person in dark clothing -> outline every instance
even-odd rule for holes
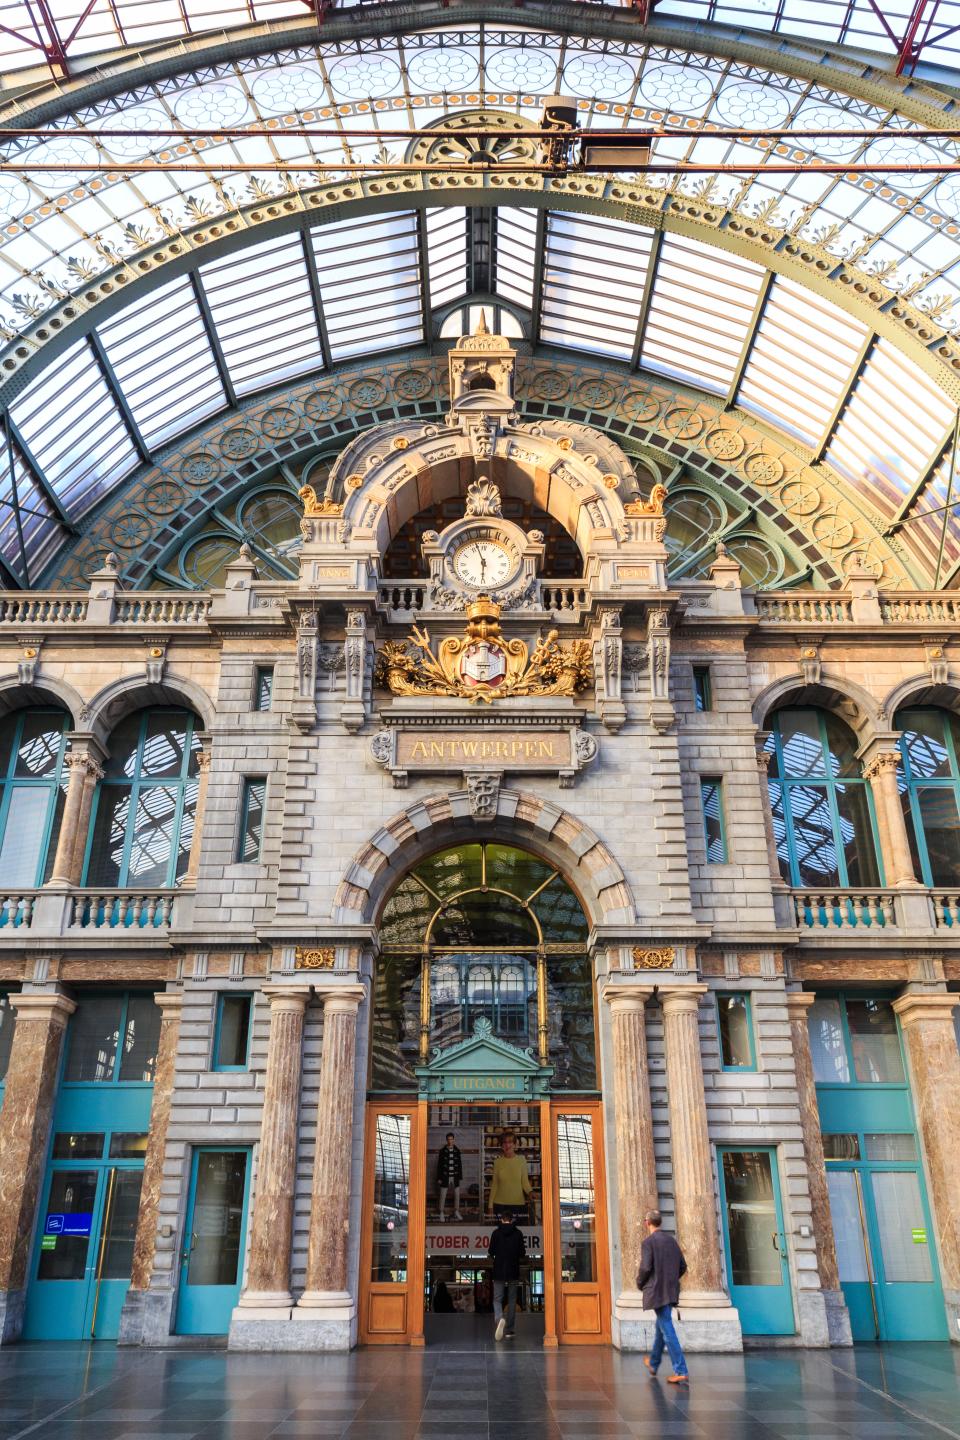
[[[436,1180],[439,1190],[439,1217],[442,1222],[445,1218],[446,1195],[450,1188],[453,1192],[454,1220],[460,1221],[462,1217],[459,1208],[459,1200],[463,1169],[461,1152],[455,1141],[454,1132],[449,1132],[445,1138],[445,1145],[438,1153]]]
[[[455,1313],[454,1303],[445,1282],[440,1280],[437,1285],[434,1294],[433,1307],[434,1313]]]
[[[493,1305],[495,1320],[495,1339],[513,1338],[515,1330],[515,1316],[521,1263],[526,1255],[523,1231],[515,1224],[512,1213],[500,1213],[498,1217],[498,1223],[490,1237],[488,1253],[493,1262]],[[506,1316],[503,1308],[506,1299]]]
[[[644,1307],[656,1314],[656,1328],[651,1354],[643,1360],[652,1375],[656,1375],[666,1345],[675,1373],[667,1378],[669,1384],[687,1384],[689,1379],[685,1357],[673,1323],[672,1310],[679,1302],[679,1283],[687,1268],[681,1249],[673,1235],[661,1231],[662,1217],[658,1210],[650,1210],[645,1217],[648,1234],[642,1243],[640,1267],[637,1277],[637,1288],[642,1291]]]

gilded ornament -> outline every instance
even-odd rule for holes
[[[307,518],[338,517],[343,514],[343,505],[325,498],[321,499],[317,496],[315,489],[309,485],[304,485],[299,489],[298,494],[304,506],[304,513]]]
[[[615,490],[619,484],[619,477],[616,475],[611,473],[602,475],[602,481],[605,487],[611,490]]]
[[[409,441],[406,437],[400,436],[394,439],[392,443],[392,449],[399,451],[405,450],[409,445]]]
[[[311,948],[297,946],[295,953],[295,969],[333,969],[335,960],[335,951],[333,947]]]
[[[664,512],[664,503],[668,494],[666,485],[657,483],[653,487],[648,501],[638,499],[628,502],[624,508],[624,513],[630,517],[661,517]]]
[[[399,696],[440,695],[488,703],[496,699],[518,696],[573,696],[593,684],[593,663],[591,642],[583,640],[564,645],[558,643],[558,631],[552,630],[530,652],[523,640],[503,638],[499,621],[501,606],[482,593],[467,608],[466,636],[444,638],[434,655],[427,630],[414,626],[411,632],[412,651],[408,642],[386,642],[377,655],[374,681]]]
[[[354,491],[360,488],[364,484],[363,476],[358,473],[354,473],[345,478],[344,488],[349,491]]]
[[[635,968],[640,969],[666,970],[673,968],[675,959],[675,948],[671,946],[657,948],[634,947],[632,952]]]
[[[558,448],[564,451],[571,451],[573,442],[569,437],[562,437],[557,442]]]

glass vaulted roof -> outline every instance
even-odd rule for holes
[[[500,298],[532,341],[661,375],[739,405],[833,466],[885,521],[943,503],[955,408],[943,390],[898,348],[819,295],[755,262],[661,226],[564,210],[556,195],[552,207],[504,204],[482,216],[464,205],[394,209],[319,225],[302,213],[288,231],[263,240],[254,226],[245,246],[176,276],[93,326],[11,400],[0,435],[0,553],[12,574],[35,583],[72,531],[113,488],[182,433],[261,390],[387,350],[427,344],[442,328],[446,308],[482,290]],[[85,134],[6,141],[0,154],[13,168],[0,174],[0,325],[8,346],[75,288],[169,234],[285,189],[274,163],[293,166],[292,184],[349,176],[351,165],[376,158],[402,159],[406,142],[379,134],[390,126],[418,130],[483,105],[537,124],[545,94],[574,94],[583,127],[645,127],[669,117],[683,133],[655,141],[654,160],[755,167],[754,172],[649,176],[667,208],[676,191],[754,215],[878,274],[949,330],[960,331],[960,175],[935,169],[960,159],[960,143],[911,138],[916,121],[890,106],[862,99],[757,65],[653,44],[646,40],[600,41],[517,26],[458,25],[453,10],[449,26],[362,41],[318,39],[310,46],[235,59],[143,83],[44,123]],[[824,130],[806,153],[841,162],[929,164],[928,172],[776,174],[773,146],[712,131],[761,126]],[[160,153],[212,166],[212,174],[151,168],[110,174],[77,168],[112,161],[134,165]],[[732,7],[662,0],[663,14],[747,23]],[[778,1],[775,26],[787,35],[806,13],[834,7]],[[186,132],[216,126],[269,133],[203,138]],[[757,28],[775,28],[765,0],[749,14]],[[300,122],[325,130],[321,137],[286,133]],[[151,130],[183,130],[175,150]],[[885,127],[903,134],[876,141],[866,132]],[[97,134],[120,126],[135,132],[119,138]],[[216,168],[240,162],[252,168],[242,174]],[[844,0],[849,22],[861,11]]]

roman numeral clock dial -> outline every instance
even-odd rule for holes
[[[458,578],[467,584],[478,588],[495,587],[507,580],[512,568],[510,556],[502,546],[490,540],[473,540],[459,547],[454,557],[453,568]]]

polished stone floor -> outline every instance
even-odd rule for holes
[[[849,1352],[751,1351],[742,1357],[693,1356],[691,1389],[685,1392],[649,1378],[638,1356],[620,1356],[610,1349],[457,1348],[451,1343],[419,1352],[393,1348],[360,1351],[348,1356],[230,1355],[221,1350],[118,1351],[113,1345],[31,1344],[0,1350],[0,1440],[252,1440],[332,1436],[353,1440],[577,1440],[581,1437],[661,1437],[665,1440],[847,1440],[941,1440],[960,1436],[960,1352],[946,1344],[871,1346]]]

